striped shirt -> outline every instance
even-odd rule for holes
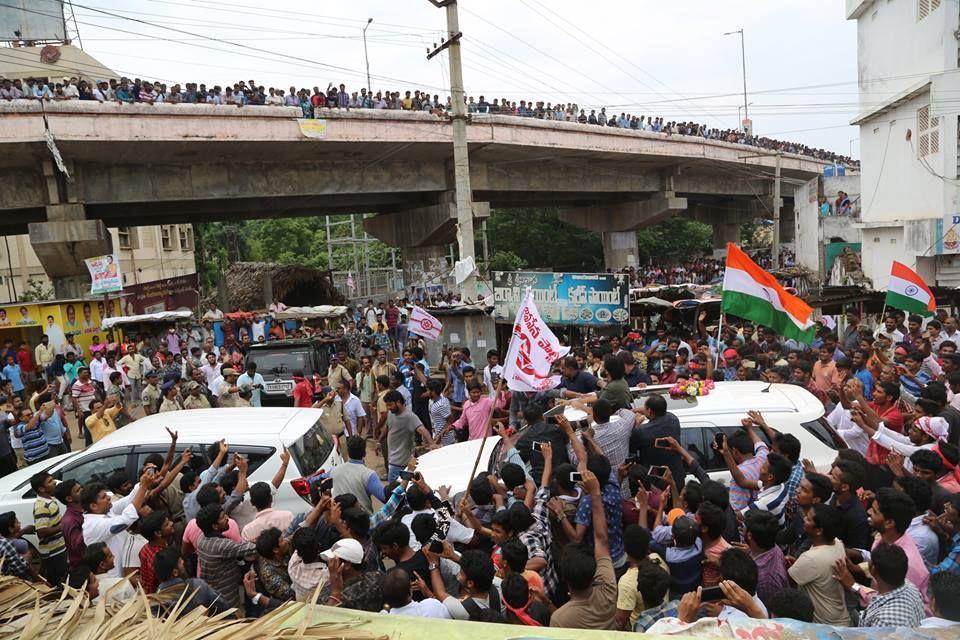
[[[751,501],[743,511],[744,514],[751,509],[757,509],[767,511],[777,516],[780,527],[784,526],[784,514],[785,508],[789,500],[789,491],[786,483],[765,488],[760,491],[755,499]]]
[[[85,412],[90,410],[90,405],[96,398],[96,389],[94,384],[90,381],[84,383],[78,379],[72,386],[71,394],[81,411]]]
[[[429,405],[430,419],[434,438],[438,437],[446,426],[447,421],[451,414],[451,410],[449,401],[445,396],[441,396],[436,400],[430,400]],[[443,438],[440,443],[444,446],[456,443],[456,434],[452,429]]]
[[[241,607],[243,603],[239,592],[242,582],[244,570],[241,560],[253,560],[256,555],[256,548],[253,542],[239,543],[221,536],[209,537],[203,534],[196,544],[197,553],[200,563],[200,578],[204,580],[215,590],[220,593],[229,607]]]
[[[33,514],[36,529],[40,529],[60,526],[63,514],[60,505],[55,499],[38,497],[34,503]],[[64,552],[66,548],[63,532],[58,530],[54,535],[39,538],[38,548],[42,557],[47,558]]]
[[[32,429],[27,429],[27,423],[21,422],[14,427],[14,435],[21,439],[24,458],[28,464],[44,459],[49,454],[49,447],[43,430],[38,423]]]

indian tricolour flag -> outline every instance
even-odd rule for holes
[[[774,329],[778,334],[806,343],[812,342],[814,335],[814,323],[811,317],[814,310],[800,298],[787,292],[772,275],[753,262],[743,250],[728,242],[722,297],[722,311]]]
[[[885,301],[885,305],[894,308],[903,310],[909,313],[925,316],[933,316],[936,310],[936,302],[932,292],[920,276],[911,269],[898,262],[894,261],[892,267]]]

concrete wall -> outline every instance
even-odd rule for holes
[[[820,273],[822,258],[822,247],[833,238],[839,238],[844,242],[861,242],[861,230],[856,224],[854,218],[833,216],[821,217],[819,211],[819,196],[824,195],[832,204],[840,190],[846,192],[852,201],[856,201],[860,194],[860,176],[854,174],[840,177],[819,177],[797,187],[794,193],[795,236],[795,250],[798,263],[816,273]],[[821,273],[820,278],[825,279],[829,274]]]
[[[133,285],[181,275],[195,274],[195,245],[192,225],[159,225],[147,227],[130,227],[131,245],[129,249],[120,247],[119,228],[110,229],[112,245],[118,254],[125,285]],[[11,295],[14,287],[19,297],[26,289],[30,278],[50,287],[51,282],[34,250],[27,235],[16,235],[0,239],[0,303],[16,302]],[[180,231],[186,234],[186,246],[180,246]],[[164,247],[164,226],[170,242]],[[8,281],[12,279],[13,286],[8,288]]]
[[[857,11],[858,73],[861,90],[861,112],[867,111],[883,97],[901,92],[923,80],[915,74],[929,73],[957,67],[957,43],[952,33],[958,28],[958,11],[954,0],[942,0],[939,7],[923,19],[919,20],[917,0],[847,0],[848,18]]]

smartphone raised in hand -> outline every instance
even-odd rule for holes
[[[570,473],[570,481],[574,483],[581,483],[583,480],[582,472],[575,471]]]
[[[706,587],[702,589],[701,596],[701,602],[705,602],[722,600],[725,596],[722,590],[718,585],[713,587]]]
[[[655,439],[654,444],[655,448],[661,448],[668,449],[672,448],[669,439],[664,437]]]
[[[667,466],[651,466],[649,469],[649,475],[657,477],[664,477],[667,470]]]
[[[721,432],[717,432],[714,438],[714,442],[718,450],[722,450],[724,442],[726,438],[725,433]]]

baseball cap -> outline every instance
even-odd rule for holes
[[[200,384],[195,381],[190,381],[186,386],[186,391],[189,392],[200,388]]]
[[[148,378],[154,377],[153,378],[159,377],[158,376],[158,372],[155,370],[151,370],[144,375]]]
[[[332,547],[319,555],[328,561],[335,557],[353,564],[362,564],[364,557],[364,551],[361,543],[354,539],[350,538],[345,538],[334,543]]]
[[[734,358],[738,356],[738,352],[732,348],[727,348],[723,353],[723,357],[727,359]]]
[[[169,390],[173,389],[176,385],[176,383],[172,381],[168,381],[161,386],[161,391],[166,394]]]
[[[232,368],[228,367],[222,371],[222,376],[225,378],[229,376],[237,376],[238,374],[236,370]]]

